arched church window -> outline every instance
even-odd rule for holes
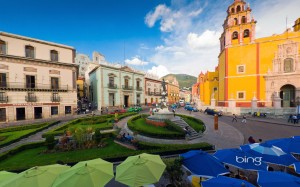
[[[245,30],[244,31],[244,35],[243,33],[244,38],[249,37],[250,33],[248,29],[247,29]]]
[[[234,25],[238,25],[238,19],[236,18],[234,18]]]
[[[235,13],[235,9],[233,8],[231,8],[231,13]]]
[[[242,18],[242,22],[243,24],[246,23],[246,17],[244,15]]]
[[[284,72],[286,73],[294,71],[293,70],[293,59],[292,58],[288,58],[284,60]]]
[[[233,41],[235,39],[238,39],[238,32],[236,30],[235,32],[233,32],[232,37]]]
[[[237,7],[237,12],[240,12],[241,10],[241,8],[239,4]]]

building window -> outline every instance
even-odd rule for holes
[[[51,109],[51,115],[58,115],[58,107],[56,106],[52,106]]]
[[[53,93],[52,96],[52,102],[59,102],[60,100],[59,94],[57,93]]]
[[[238,39],[238,32],[236,30],[234,33],[233,31],[232,38],[233,40]]]
[[[7,83],[6,79],[7,81],[6,74],[7,73],[0,73],[0,87],[3,87],[1,88],[5,87],[4,88],[7,87]]]
[[[237,98],[241,100],[241,99],[245,99],[245,92],[237,92]]]
[[[28,45],[26,46],[25,47],[25,56],[29,58],[34,58],[34,54],[35,56],[34,51],[34,47]]]
[[[238,65],[237,68],[237,73],[245,73],[245,65]]]
[[[244,30],[244,38],[245,38],[249,37],[250,33],[248,29],[246,30]]]
[[[51,61],[58,61],[58,52],[55,50],[51,50],[50,53],[50,57]]]
[[[26,75],[26,88],[35,88],[36,87],[35,80],[35,76],[30,75]]]
[[[1,40],[0,41],[0,54],[6,54],[6,42],[5,42]]]
[[[71,106],[65,106],[65,114],[71,114]]]
[[[235,9],[233,8],[231,8],[231,13],[235,13]]]
[[[247,22],[245,21],[247,21],[245,16],[243,16],[242,19],[242,21],[241,21],[243,24]]]
[[[238,25],[238,19],[236,18],[234,18],[234,25]]]
[[[51,77],[51,89],[59,89],[59,78],[55,77]]]
[[[217,91],[217,87],[214,87],[214,92]]]
[[[76,89],[76,82],[77,78],[76,73],[74,70],[72,73],[73,85],[73,89]]]
[[[137,88],[140,88],[140,81],[136,81]]]
[[[109,86],[112,87],[113,87],[115,83],[114,82],[114,77],[109,77]]]
[[[293,70],[293,59],[292,58],[288,58],[284,60],[284,72],[286,73],[294,71]]]
[[[129,82],[128,78],[126,78],[124,79],[125,83],[125,87],[128,88],[129,86]]]
[[[140,94],[137,94],[137,99],[136,104],[139,105],[140,105],[140,98],[141,100]]]
[[[1,122],[5,122],[6,120],[6,109],[4,108],[0,108],[0,120]]]
[[[237,12],[236,10],[237,13],[241,11],[241,8],[239,4],[237,7]]]
[[[115,94],[113,93],[109,93],[109,106],[115,106]]]
[[[151,91],[150,87],[149,89],[148,87],[148,95],[152,94],[150,93]]]

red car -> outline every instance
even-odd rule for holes
[[[110,114],[120,113],[124,113],[128,112],[124,109],[119,109],[115,110],[109,113]]]

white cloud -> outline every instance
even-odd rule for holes
[[[166,67],[162,65],[157,65],[159,66],[153,66],[150,70],[146,71],[151,74],[157,75],[157,76],[161,77],[170,73]]]
[[[155,9],[155,11],[154,12],[150,12],[146,15],[145,22],[149,27],[153,27],[156,21],[162,18],[162,16],[167,15],[170,11],[170,9],[165,6],[167,5],[158,5]]]
[[[136,56],[134,58],[133,56],[131,60],[127,59],[125,61],[126,64],[134,65],[139,66],[146,65],[149,63],[140,59],[138,58],[140,57]]]
[[[156,22],[159,22],[159,28],[163,33],[161,38],[162,42],[154,48],[154,53],[147,58],[150,62],[156,63],[157,67],[161,65],[169,72],[176,73],[185,73],[197,76],[200,72],[213,71],[218,64],[218,56],[220,51],[219,46],[219,38],[223,29],[222,26],[226,17],[226,11],[228,6],[233,3],[233,0],[217,0],[213,3],[204,4],[208,1],[177,1],[173,0],[170,6],[162,5],[157,6],[154,11],[147,14],[145,21],[149,27],[153,27]],[[286,16],[288,16],[288,21],[287,25],[290,27],[299,16],[300,0],[291,0],[284,2],[281,0],[266,0],[262,1],[246,0],[247,3],[250,2],[252,11],[252,15],[257,22],[256,29],[256,38],[269,36],[275,33],[279,34],[284,32],[286,25]]]
[[[221,34],[221,32],[212,31],[208,30],[207,30],[200,35],[199,35],[195,33],[189,33],[187,37],[187,42],[190,47],[194,49],[199,48],[201,48],[214,47],[219,45],[219,38]]]

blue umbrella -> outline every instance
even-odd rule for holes
[[[300,174],[300,162],[297,162],[291,165],[294,167],[296,173]]]
[[[222,176],[217,176],[219,177],[208,179],[210,180],[203,181],[202,184],[203,187],[255,187],[254,185],[246,181],[239,179],[226,177]]]
[[[265,142],[267,143],[280,148],[281,149],[285,152],[289,153],[293,153],[300,154],[300,136],[295,136],[290,138],[286,138],[271,140]]]
[[[184,158],[183,159],[183,165],[188,169],[194,174],[205,177],[209,178],[211,177],[215,177],[219,175],[227,174],[229,170],[225,169],[225,168],[221,162],[211,155],[203,151],[199,150],[195,150],[179,155]]]
[[[227,149],[219,150],[213,155],[222,162],[242,169],[258,171],[259,170],[265,170],[265,172],[268,168],[268,165],[264,162],[262,161],[261,157],[256,157],[250,154],[239,149],[233,148],[235,149]]]
[[[259,171],[258,173],[258,177],[257,181],[260,186],[265,187],[281,187],[285,186],[292,187],[299,187],[300,185],[300,178],[297,177],[286,173],[280,172],[273,172]]]
[[[259,144],[260,143],[253,143],[255,144],[251,144],[240,146],[241,149],[246,152],[254,156],[259,157],[265,162],[271,163],[279,165],[288,166],[294,163],[295,162],[297,162],[296,158],[291,155],[284,152],[279,148],[271,145],[267,143],[263,143]]]

